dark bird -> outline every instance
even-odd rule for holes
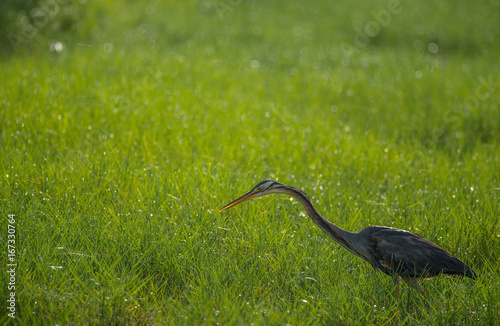
[[[259,183],[247,193],[218,210],[221,212],[245,201],[275,193],[281,193],[293,196],[300,201],[308,214],[319,227],[334,240],[350,252],[362,258],[368,262],[376,269],[380,270],[393,278],[396,288],[396,293],[398,297],[398,281],[400,277],[409,285],[415,288],[424,296],[424,291],[418,282],[418,278],[430,279],[442,273],[462,275],[473,279],[477,278],[476,274],[471,268],[439,246],[417,234],[399,229],[381,226],[369,226],[357,233],[349,232],[338,227],[319,214],[308,195],[298,189],[268,179]]]

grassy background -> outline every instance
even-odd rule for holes
[[[38,10],[16,7],[17,2],[10,3],[2,18],[0,113],[0,204],[2,219],[1,238],[7,240],[7,214],[15,214],[17,259],[16,294],[18,301],[16,322],[23,324],[110,324],[361,324],[500,324],[499,185],[500,181],[499,38],[499,1],[442,3],[400,1],[395,14],[361,44],[357,32],[373,25],[374,16],[391,7],[391,1],[356,1],[349,3],[282,1],[208,1],[98,2],[61,1],[33,3],[36,9],[45,8],[45,21]],[[399,305],[394,296],[392,280],[336,245],[311,222],[298,203],[280,195],[244,204],[221,214],[216,210],[266,178],[299,187],[312,197],[319,211],[339,226],[356,232],[369,225],[387,225],[417,232],[461,258],[479,273],[478,281],[444,276],[422,283],[429,297],[423,298],[405,285]],[[13,322],[5,310],[8,276],[1,272],[1,323]],[[7,254],[0,258],[5,269]]]

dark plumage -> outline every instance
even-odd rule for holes
[[[362,230],[359,234],[367,238],[371,246],[374,261],[378,268],[388,275],[394,274],[394,270],[399,276],[414,277],[421,277],[430,278],[436,276],[441,273],[448,274],[460,274],[475,279],[476,275],[472,269],[466,265],[459,259],[453,256],[443,249],[430,241],[417,234],[402,230],[393,228],[376,226],[371,226]]]
[[[352,253],[366,260],[375,268],[393,277],[397,287],[399,276],[408,284],[416,288],[421,294],[425,293],[416,280],[420,278],[432,278],[442,273],[462,275],[473,279],[477,278],[476,273],[459,259],[454,257],[445,250],[428,240],[417,234],[407,231],[394,228],[379,226],[369,226],[357,233],[348,232],[338,227],[319,214],[314,207],[309,197],[300,190],[268,179],[259,183],[247,193],[218,210],[223,211],[244,201],[274,193],[283,193],[293,196],[301,202],[308,214],[317,225],[335,241]]]

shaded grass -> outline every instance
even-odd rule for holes
[[[433,6],[442,22],[426,23],[429,31],[420,35],[413,25],[431,9],[423,5],[401,13],[366,48],[346,54],[341,43],[352,44],[352,20],[370,21],[369,10],[380,10],[378,4],[338,8],[338,19],[331,19],[331,4],[243,3],[219,17],[212,2],[194,2],[184,6],[157,3],[152,15],[141,4],[121,3],[110,9],[110,17],[101,17],[67,42],[59,54],[35,43],[36,55],[22,51],[1,64],[4,86],[1,90],[1,210],[17,216],[18,318],[19,323],[78,323],[78,319],[103,324],[411,324],[498,324],[498,251],[499,114],[498,105],[498,46],[490,40],[497,24],[492,12],[467,16],[462,2],[454,15]],[[435,242],[473,267],[479,275],[477,282],[444,276],[424,283],[428,300],[405,287],[400,304],[394,299],[392,280],[336,246],[305,217],[299,204],[284,197],[270,197],[218,214],[217,209],[261,180],[270,178],[299,187],[309,194],[320,211],[338,225],[355,232],[368,225],[387,225],[414,231]],[[433,55],[413,43],[436,41],[441,50]],[[6,289],[7,277],[2,274],[2,288]],[[463,26],[451,23],[462,16]],[[11,321],[2,313],[2,322]]]

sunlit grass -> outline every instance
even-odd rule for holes
[[[221,13],[213,0],[181,5],[174,3],[148,5],[124,3],[105,8],[85,7],[92,12],[107,10],[112,14],[85,17],[79,31],[62,37],[63,51],[51,51],[43,34],[1,62],[0,115],[1,179],[0,207],[3,215],[14,214],[17,222],[17,322],[28,325],[44,323],[147,324],[349,324],[499,324],[499,307],[499,123],[498,15],[495,10],[462,2],[453,9],[407,2],[365,49],[355,47],[353,23],[365,24],[373,19],[369,12],[385,9],[386,3],[372,2],[334,7],[328,2],[315,4],[280,2],[266,4],[242,2]],[[309,194],[320,212],[341,227],[356,232],[369,225],[386,225],[414,231],[442,246],[474,268],[480,277],[477,281],[444,276],[423,283],[427,298],[404,286],[400,302],[395,299],[392,280],[331,241],[304,214],[300,204],[284,196],[269,197],[237,206],[221,214],[218,209],[266,178],[299,187]],[[7,275],[2,272],[2,298],[6,298]],[[440,50],[432,55],[426,46],[435,42]],[[2,323],[11,321],[2,306]],[[422,17],[441,17],[425,23]],[[6,240],[6,226],[0,232]]]

